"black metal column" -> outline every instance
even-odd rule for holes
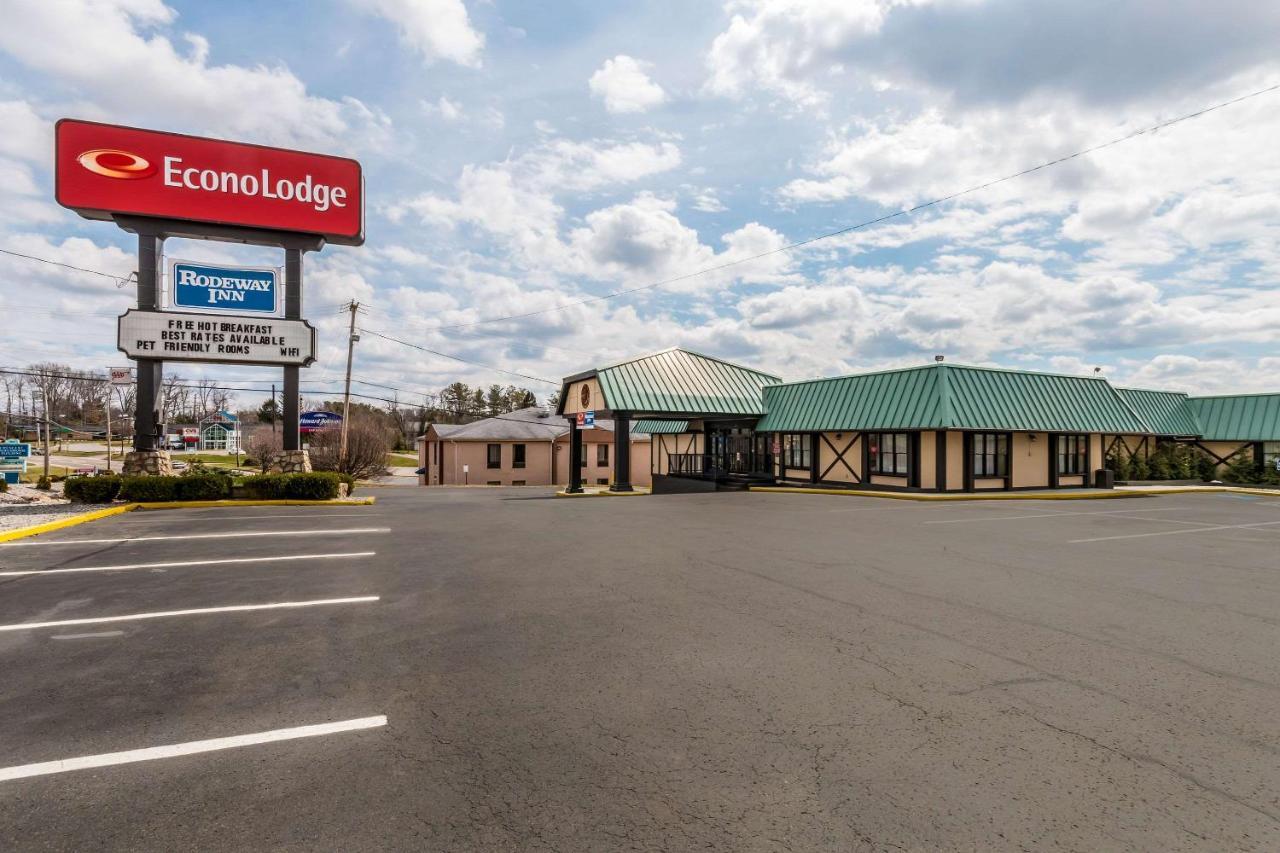
[[[973,459],[974,445],[973,434],[969,432],[964,432],[962,440],[963,474],[963,491],[968,492],[975,492],[975,485],[974,458]]]
[[[300,435],[300,368],[294,364],[283,367],[284,397],[282,411],[282,449],[288,451],[299,450],[301,446]],[[286,248],[285,277],[285,318],[291,320],[302,320],[302,272],[303,250],[299,248]]]
[[[575,418],[571,416],[568,420],[569,428],[569,484],[565,491],[569,493],[583,493],[581,461],[583,449],[581,432],[578,430]]]
[[[137,388],[135,408],[133,446],[135,451],[151,451],[158,447],[161,439],[163,359],[136,359]],[[163,261],[164,236],[160,231],[139,229],[138,234],[138,270],[137,297],[138,309],[144,311],[158,311],[161,307],[161,277],[160,268]]]
[[[1048,467],[1048,484],[1050,488],[1058,488],[1060,485],[1060,473],[1058,467],[1058,458],[1059,436],[1055,433],[1050,433],[1046,435],[1047,441]],[[1085,485],[1088,485],[1088,476],[1086,472],[1085,479]]]
[[[614,481],[610,487],[610,491],[619,492],[630,492],[634,490],[630,482],[630,417],[628,413],[614,413]]]

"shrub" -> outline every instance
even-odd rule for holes
[[[0,493],[8,492],[8,483],[6,479],[0,478]]]
[[[347,494],[349,495],[353,494],[356,488],[356,477],[350,474],[340,474],[341,482],[346,483],[348,487]]]
[[[52,481],[48,476],[41,475],[37,480],[35,484],[35,489],[47,491],[51,489]]]
[[[230,495],[231,479],[225,475],[204,472],[192,474],[185,474],[177,479],[174,492],[176,500],[217,500],[226,498]]]
[[[1255,483],[1260,481],[1260,472],[1250,453],[1246,452],[1235,455],[1228,463],[1225,478],[1234,483]]]
[[[335,428],[322,430],[312,435],[309,454],[313,468],[318,471],[335,471],[363,478],[380,475],[386,471],[386,456],[393,444],[393,432],[374,416],[353,414],[348,427],[347,453],[344,459],[339,456],[341,431]]]
[[[246,494],[249,498],[271,500],[284,498],[287,479],[287,475],[279,474],[263,474],[246,477],[243,483]]]
[[[1126,458],[1117,454],[1108,458],[1107,463],[1107,467],[1113,471],[1117,480],[1124,481],[1130,479],[1130,466]]]
[[[84,503],[110,503],[117,497],[121,488],[120,478],[113,475],[91,477],[74,477],[67,480],[65,486],[65,496],[73,502]]]
[[[175,500],[175,495],[178,481],[182,478],[174,476],[140,476],[121,477],[121,486],[119,494],[124,500],[134,502],[167,502]]]
[[[1168,453],[1160,452],[1150,458],[1148,477],[1153,480],[1166,480],[1173,479],[1174,472]]]
[[[1208,482],[1217,478],[1217,463],[1207,454],[1202,452],[1195,456],[1194,467],[1197,475],[1203,481]]]
[[[1139,481],[1150,479],[1150,468],[1146,459],[1140,456],[1134,455],[1129,458],[1130,475],[1129,479]]]
[[[314,472],[286,475],[285,496],[290,499],[305,500],[332,500],[337,498],[341,481],[340,475],[334,472]]]

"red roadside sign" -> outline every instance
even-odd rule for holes
[[[90,219],[109,219],[115,213],[314,234],[333,244],[359,245],[364,242],[363,174],[359,163],[351,159],[291,150],[62,118],[56,125],[55,196],[58,203]]]

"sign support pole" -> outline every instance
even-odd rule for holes
[[[283,367],[282,446],[283,451],[296,451],[301,449],[300,432],[300,367],[293,365]],[[294,246],[286,246],[285,277],[285,318],[291,320],[302,320],[302,266],[304,249]]]
[[[137,372],[137,387],[134,423],[134,450],[141,452],[156,450],[159,441],[159,425],[162,419],[163,361],[159,359],[140,359],[136,360]],[[161,307],[160,268],[163,256],[164,233],[157,229],[138,224],[134,226],[138,237],[138,272],[137,295],[138,309],[142,311],[159,311]]]

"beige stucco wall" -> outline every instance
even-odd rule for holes
[[[1010,451],[1010,460],[1013,488],[1047,488],[1049,484],[1049,441],[1046,433],[1013,433]]]
[[[1228,458],[1243,447],[1242,455],[1246,455],[1252,458],[1252,443],[1237,441],[1204,441],[1199,444],[1219,457],[1233,461]],[[1227,466],[1219,464],[1217,471],[1219,476],[1224,473]]]
[[[601,392],[598,380],[593,377],[586,380],[569,384],[564,399],[564,413],[571,414],[581,411],[594,411],[606,408],[606,403]],[[590,399],[588,406],[581,405],[581,390],[584,385],[589,389]]]
[[[922,431],[920,435],[920,451],[918,463],[919,467],[919,484],[922,489],[936,489],[937,471],[937,463],[936,448],[937,444],[935,431]]]
[[[990,489],[1000,490],[1004,488],[1004,480],[1001,478],[975,478],[974,485],[975,490]]]
[[[446,438],[443,442],[444,463],[438,474],[433,463],[429,485],[482,485],[494,482],[504,485],[512,485],[514,481],[522,481],[527,485],[551,485],[551,447],[549,442],[479,441],[451,441]],[[487,447],[489,443],[501,444],[501,468],[487,468]],[[525,468],[512,468],[513,446],[518,443],[525,444]],[[464,473],[463,467],[468,465],[469,471]],[[434,446],[435,442],[427,443]]]
[[[614,433],[601,429],[582,429],[582,435],[584,456],[587,464],[581,469],[583,484],[596,486],[601,480],[611,484],[613,480],[613,467],[615,452],[613,445]],[[652,479],[650,468],[650,442],[633,440],[631,444],[631,485],[651,485]],[[569,481],[569,439],[567,434],[558,439],[556,445],[556,484],[567,485]],[[609,463],[603,466],[598,464],[598,446],[602,444],[609,445]]]
[[[840,483],[855,483],[859,481],[845,466],[846,463],[857,475],[861,477],[862,450],[861,437],[853,440],[854,433],[848,432],[840,433],[828,432],[816,438],[819,477],[826,471],[825,481]],[[788,469],[788,476],[798,479],[808,479],[811,473],[805,469]],[[843,463],[837,461],[839,457],[837,451],[843,451]]]
[[[946,438],[947,444],[947,489],[958,491],[964,488],[964,448],[963,433],[956,431],[948,431]]]
[[[682,434],[660,434],[652,436],[651,449],[652,457],[650,463],[651,470],[660,475],[665,475],[668,471],[668,454],[698,454],[703,452],[704,436],[701,432],[697,433],[686,432]]]

